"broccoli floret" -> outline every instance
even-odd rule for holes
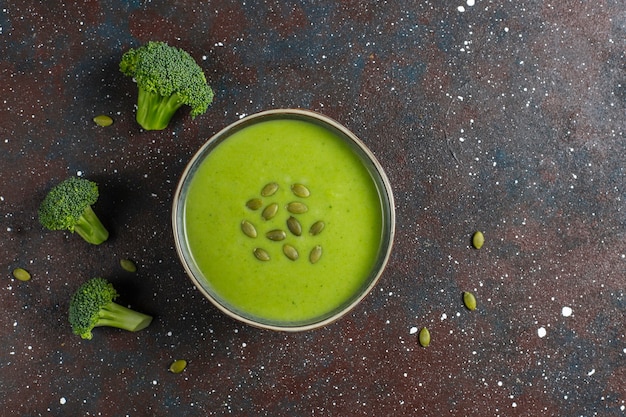
[[[166,128],[174,114],[183,105],[190,105],[192,118],[204,113],[212,102],[214,94],[207,82],[203,71],[193,58],[185,51],[162,42],[150,42],[137,48],[128,50],[122,57],[119,66],[121,73],[133,77],[138,87],[138,95],[136,120],[145,130],[162,130]]]
[[[73,333],[84,339],[92,339],[92,331],[94,327],[109,326],[135,332],[143,329],[149,326],[152,320],[151,316],[144,314],[122,306],[113,301],[119,296],[112,284],[103,278],[93,278],[80,286],[71,298],[69,308],[69,321],[72,327]]]
[[[57,185],[50,190],[40,205],[38,213],[40,223],[46,228],[52,230],[67,230],[78,233],[83,239],[92,244],[96,245],[100,244],[108,239],[109,234],[91,207],[97,200],[99,196],[97,183],[82,178],[71,177]]]

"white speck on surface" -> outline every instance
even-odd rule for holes
[[[459,12],[464,12],[465,10],[466,9],[462,6],[460,6],[457,8]]]
[[[411,335],[417,333],[418,330],[417,327],[411,327],[409,332]]]
[[[444,312],[441,316],[440,320],[442,321],[446,319],[447,319],[447,314],[445,313]]]
[[[538,336],[541,338],[545,337],[547,333],[546,329],[544,327],[540,327],[537,331]]]
[[[66,399],[65,397],[61,397],[59,401],[61,405],[67,404],[66,403]]]
[[[568,317],[572,315],[573,311],[571,307],[565,306],[562,309],[562,314],[564,317]]]
[[[589,376],[591,376],[596,373],[595,369],[590,370],[587,374]]]
[[[467,0],[466,5],[467,3],[467,6],[471,7],[475,5],[475,1],[473,0]]]
[[[153,385],[157,385],[158,381],[157,383],[157,380],[153,380],[152,383]]]
[[[81,171],[77,171],[76,175],[79,177],[81,177],[83,174],[83,172]]]

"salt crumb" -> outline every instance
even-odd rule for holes
[[[61,405],[62,405],[66,404],[66,400],[65,397],[61,397],[59,401]]]
[[[447,319],[447,314],[445,313],[444,312],[441,316],[440,320],[442,321],[446,319]]]
[[[562,314],[564,317],[568,317],[572,315],[573,311],[572,308],[568,307],[569,306],[564,306],[562,309]]]
[[[462,6],[459,6],[458,9],[459,12],[464,12],[465,10],[466,9]]]
[[[539,337],[542,338],[546,336],[547,332],[545,328],[544,327],[540,327],[537,331]]]
[[[467,6],[471,7],[475,5],[475,1],[473,0],[467,0]]]
[[[411,335],[417,333],[418,330],[417,327],[411,327],[410,330],[410,332],[409,332]]]
[[[595,369],[593,369],[586,374],[589,376],[591,376],[596,373]]]

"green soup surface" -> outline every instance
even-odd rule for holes
[[[189,182],[184,207],[184,232],[192,262],[201,275],[201,284],[223,306],[251,320],[278,325],[298,325],[326,318],[359,296],[372,279],[382,240],[383,215],[378,190],[368,170],[353,148],[334,132],[316,123],[294,119],[266,120],[247,126],[223,140],[201,161]],[[308,210],[303,213],[290,213],[286,207],[292,202],[303,203]],[[311,193],[307,196],[297,196],[292,189],[293,184],[303,184]],[[278,189],[272,196],[263,196],[262,191],[267,183],[278,183]],[[299,236],[288,227],[287,220],[294,217],[303,229]],[[257,237],[251,237],[242,231],[243,220],[253,225]],[[313,235],[308,231],[316,221],[323,221],[325,226],[319,234]],[[263,210],[274,203],[279,207],[276,214],[267,220]],[[266,233],[277,230],[284,232],[284,240],[270,240]],[[308,255],[316,247],[322,247],[318,262],[312,263]],[[299,256],[294,260],[285,255],[284,244],[290,245]],[[256,249],[263,249],[270,260],[259,260],[255,255]],[[262,206],[254,211],[245,204],[253,198]]]

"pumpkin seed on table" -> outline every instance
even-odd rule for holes
[[[254,255],[258,260],[265,261],[269,261],[270,259],[269,253],[263,249],[261,248],[255,248],[253,251]]]
[[[294,184],[290,187],[294,195],[298,197],[305,198],[310,196],[310,192],[308,188],[302,184],[296,183],[298,184]]]
[[[22,281],[29,281],[31,278],[31,274],[26,270],[22,268],[16,268],[12,271],[12,274],[17,280]]]
[[[110,117],[106,115],[98,115],[93,118],[94,123],[98,125],[98,126],[105,127],[109,126],[113,123],[113,119]]]
[[[287,244],[286,243],[283,247],[283,252],[287,258],[293,261],[297,260],[299,257],[299,255],[297,250],[294,246]]]
[[[133,273],[137,271],[137,268],[133,261],[132,261],[128,259],[121,259],[120,261],[120,265],[125,271]]]
[[[252,198],[246,202],[246,206],[250,209],[256,211],[254,210],[258,210],[262,205],[263,204],[261,199],[257,198]]]
[[[295,217],[291,216],[290,216],[287,221],[287,226],[290,232],[296,236],[301,236],[302,231],[302,227],[300,223]]]
[[[477,302],[475,296],[470,292],[464,292],[463,295],[463,300],[466,307],[470,310],[475,310],[477,306]]]
[[[320,245],[316,245],[311,251],[309,257],[310,262],[313,264],[317,263],[320,259],[322,255],[322,248]]]
[[[425,327],[423,327],[420,331],[418,337],[419,342],[421,346],[425,347],[429,346],[431,339],[429,330]]]
[[[243,220],[241,224],[241,228],[244,234],[248,236],[248,237],[255,238],[257,237],[257,231],[253,224],[247,220]]]
[[[276,230],[267,231],[266,236],[269,240],[276,241],[281,241],[285,239],[286,235],[285,231],[278,229],[274,229]]]
[[[308,211],[308,208],[304,203],[295,201],[297,202],[291,202],[287,205],[287,209],[290,213],[295,214],[300,214],[304,213]]]
[[[322,221],[316,221],[310,228],[309,233],[314,236],[320,234],[324,228],[325,227],[325,223]]]
[[[479,249],[483,246],[484,242],[484,236],[482,232],[478,231],[476,232],[475,232],[473,236],[472,241],[473,246],[477,249]]]
[[[261,193],[262,197],[267,197],[271,196],[275,194],[279,187],[279,186],[276,182],[272,182],[267,184],[262,188]]]
[[[178,359],[180,360],[176,360],[169,366],[169,371],[176,374],[180,373],[185,369],[187,365],[187,361],[182,359]]]
[[[277,214],[278,210],[279,207],[277,203],[272,203],[265,208],[262,213],[262,217],[266,220],[269,220],[273,218]]]

